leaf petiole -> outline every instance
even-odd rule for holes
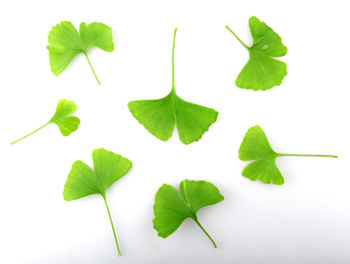
[[[175,42],[177,30],[177,28],[175,28],[174,31],[173,43],[172,52],[172,92],[176,93],[175,92],[175,73],[174,62],[175,46]]]
[[[281,154],[277,153],[277,156],[290,157],[314,157],[331,158],[338,158],[338,156],[332,155],[321,155],[315,154],[317,155],[313,154]]]
[[[93,73],[98,84],[98,85],[102,85],[101,84],[97,76],[91,63],[88,56],[87,52],[84,52],[84,54],[88,62]]]
[[[325,157],[338,158],[338,156],[334,155],[324,155],[320,154],[322,155],[316,154],[281,154],[277,153],[277,156],[292,156],[307,157]]]
[[[114,237],[117,249],[118,255],[119,256],[121,256],[121,253],[119,248],[118,241],[117,239],[115,230],[112,219],[108,205],[106,197],[102,195],[102,196],[104,200],[105,204],[108,214],[111,225],[113,232]]]
[[[245,48],[249,50],[251,48],[245,44],[233,31],[228,27],[230,26],[225,25],[225,28],[229,30],[235,37]]]
[[[217,246],[215,242],[208,233],[199,222],[196,216],[193,218],[192,218],[195,222],[206,235],[210,240],[214,246],[216,249],[217,247]]]
[[[51,123],[49,122],[43,125],[37,129],[22,137],[12,142],[11,141],[11,145],[12,145],[24,139],[40,130],[49,124]]]

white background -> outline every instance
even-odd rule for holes
[[[349,26],[347,1],[232,1],[146,0],[112,1],[45,1],[3,1],[0,8],[1,46],[0,66],[1,74],[1,173],[0,262],[5,264],[20,263],[75,263],[343,263],[350,263],[350,179],[348,162],[350,157],[349,130]],[[132,100],[160,98],[171,90],[171,47],[174,27],[178,27],[175,64],[177,92],[183,99],[216,109],[219,113],[218,119],[200,141],[187,146],[180,143],[176,131],[168,142],[162,142],[147,132],[129,113],[127,103]],[[187,220],[167,239],[159,238],[152,226],[154,193],[164,182],[176,186],[185,178],[206,180],[215,184],[226,198],[222,203],[199,210],[198,218],[220,247],[215,250],[194,222]],[[248,59],[248,53],[224,27],[227,23],[245,42],[252,43],[247,22],[252,14],[264,21],[280,35],[288,50],[287,56],[281,59],[287,62],[288,74],[280,86],[264,92],[256,92],[235,87],[234,80]],[[103,200],[96,195],[70,202],[63,201],[63,187],[73,162],[79,159],[91,165],[91,151],[100,146],[129,158],[133,163],[132,170],[108,190],[108,198],[123,256],[117,257],[113,238]],[[99,21],[113,27],[116,49],[112,54],[92,48],[90,58],[102,84],[98,87],[85,58],[79,55],[60,76],[56,77],[50,72],[46,46],[49,29],[62,20],[70,20],[77,28],[80,22]],[[238,148],[247,129],[257,123],[263,128],[277,152],[288,153],[338,154],[340,159],[287,157],[278,159],[278,165],[285,179],[284,186],[265,185],[242,177],[241,172],[247,163],[238,160]],[[51,117],[60,98],[74,100],[78,106],[76,114],[81,120],[80,128],[69,137],[63,137],[55,126],[51,125],[12,147],[9,143],[45,123]]]

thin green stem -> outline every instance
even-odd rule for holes
[[[338,158],[338,156],[334,155],[324,155],[320,154],[322,155],[316,154],[276,154],[279,156],[293,156],[308,157],[325,157]]]
[[[236,38],[246,49],[247,49],[251,48],[245,44],[233,31],[228,27],[230,26],[225,25],[225,26]]]
[[[193,219],[200,228],[206,235],[210,240],[214,246],[216,249],[217,247],[217,246],[215,242],[208,233],[202,226],[199,222],[197,218],[196,217],[194,218]]]
[[[87,53],[84,53],[85,56],[88,62],[93,73],[98,84],[99,86],[101,84],[96,74],[92,65],[90,61]]]
[[[118,241],[117,239],[115,230],[112,219],[108,205],[107,200],[105,196],[103,196],[104,201],[105,203],[109,218],[113,232],[114,237],[117,249],[118,255],[119,256],[121,256],[121,253],[119,248]]]
[[[177,28],[175,28],[174,31],[173,43],[172,52],[172,92],[175,92],[175,73],[174,62],[175,46],[176,32],[177,34]]]
[[[22,140],[23,139],[24,139],[31,135],[40,130],[49,124],[50,122],[47,123],[37,129],[22,137],[12,142],[11,141],[11,145],[12,145]]]

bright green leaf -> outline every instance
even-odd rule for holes
[[[78,160],[73,163],[72,168],[69,174],[69,178],[68,178],[64,188],[64,200],[69,201],[75,200],[92,194],[100,194],[101,192],[100,188],[96,186],[97,179],[95,179],[95,174],[93,170],[87,165],[81,161]]]
[[[57,104],[57,106],[56,111],[51,119],[45,124],[32,132],[21,138],[12,142],[11,144],[14,144],[23,139],[31,135],[50,124],[56,124],[61,132],[62,136],[67,136],[78,129],[80,122],[79,118],[78,118],[74,116],[68,116],[71,114],[75,112],[77,108],[75,102],[64,99],[60,99]]]
[[[76,131],[78,127],[80,122],[79,118],[78,118],[74,116],[68,116],[71,114],[75,112],[77,108],[74,102],[63,99],[62,99],[58,101],[56,112],[49,122],[50,123],[55,123],[59,128],[63,136],[67,136],[71,134],[72,132]]]
[[[185,180],[180,183],[180,193],[173,187],[164,183],[156,193],[154,207],[154,214],[153,225],[159,236],[165,238],[167,237],[177,230],[177,229],[186,218],[191,218],[196,223],[212,242],[215,248],[217,246],[208,233],[204,229],[199,222],[196,214],[199,209],[205,206],[212,205],[221,202],[224,198],[213,184],[205,181],[195,181]]]
[[[94,23],[87,24],[85,22],[81,23],[79,28],[80,36],[81,39],[86,46],[86,50],[91,47],[96,47],[102,49],[102,50],[107,52],[111,52],[114,50],[114,46],[112,33],[112,29],[108,26],[102,23],[92,22]]]
[[[181,224],[185,219],[192,216],[191,210],[188,207],[175,188],[167,184],[163,184],[156,193],[154,207],[154,213],[155,217],[153,221],[153,225],[159,236],[165,238],[174,232]]]
[[[83,53],[85,56],[98,83],[100,83],[88,57],[88,49],[92,47],[96,47],[108,52],[112,52],[114,50],[114,46],[112,34],[112,29],[105,24],[94,22],[90,24],[80,23],[79,33],[70,21],[63,21],[62,22],[53,27],[49,33],[48,40],[49,44],[47,47],[49,51],[50,65],[52,73],[56,76],[63,72],[77,54]]]
[[[106,198],[106,192],[109,186],[126,174],[130,169],[132,165],[131,161],[119,155],[104,149],[95,149],[92,154],[94,169],[93,170],[87,165],[81,161],[74,162],[65,184],[63,194],[64,200],[69,201],[75,200],[93,194],[97,194],[101,195],[105,203],[115,240],[116,245],[117,247],[118,255],[121,255],[115,231]]]
[[[239,158],[243,161],[253,161],[243,169],[242,175],[254,181],[259,180],[266,184],[271,184],[281,185],[284,183],[284,179],[281,174],[276,165],[276,158],[283,156],[294,156],[317,157],[332,157],[337,158],[337,156],[329,155],[321,155],[299,154],[283,154],[277,153],[272,149],[264,132],[259,126],[249,128],[241,144],[239,151]]]
[[[164,98],[152,100],[142,100],[132,101],[128,103],[129,110],[132,114],[149,132],[160,140],[167,141],[172,135],[174,129],[175,123],[177,128],[180,139],[184,144],[190,144],[195,141],[199,141],[202,136],[217,119],[218,113],[213,109],[185,101],[176,94],[174,80],[174,53],[176,32],[176,28],[174,34],[172,59],[173,79],[171,92],[166,96]]]
[[[248,62],[241,71],[236,80],[236,85],[241,88],[256,90],[266,90],[281,84],[283,79],[287,74],[287,68],[286,63],[273,58],[285,56],[287,52],[287,48],[282,44],[281,39],[278,34],[274,32],[271,28],[254,16],[249,19],[249,26],[253,39],[253,45],[249,47],[239,39],[239,38],[227,25],[226,27],[249,52],[250,58]]]
[[[172,135],[175,124],[175,119],[173,107],[172,108],[173,96],[169,95],[161,99],[151,100],[141,100],[129,102],[128,105],[130,111],[135,118],[152,134],[158,138],[164,141],[168,140]]]

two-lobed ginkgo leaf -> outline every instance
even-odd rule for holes
[[[284,183],[284,179],[279,170],[276,164],[276,158],[283,156],[293,156],[316,157],[330,157],[337,158],[337,156],[331,155],[321,155],[299,154],[283,154],[277,153],[272,149],[266,136],[264,132],[260,126],[255,126],[248,129],[240,146],[239,152],[239,156],[240,160],[245,161],[253,161],[243,169],[242,176],[249,178],[253,181],[258,180],[266,184],[271,184],[281,185]]]
[[[56,76],[63,72],[77,54],[83,53],[85,56],[98,83],[101,84],[92,66],[88,56],[88,49],[92,47],[97,47],[107,52],[111,52],[114,50],[114,46],[112,33],[112,29],[103,23],[94,22],[90,24],[80,23],[79,33],[70,21],[62,21],[62,22],[53,27],[48,36],[49,45],[47,47],[49,51],[50,66],[52,73]]]
[[[112,219],[107,202],[106,196],[106,192],[109,187],[128,172],[132,166],[131,161],[119,155],[101,148],[93,150],[92,155],[94,170],[93,170],[87,165],[81,161],[74,162],[65,184],[63,192],[64,200],[70,201],[82,198],[93,194],[97,194],[101,195],[105,203],[112,229],[118,253],[118,255],[121,255]]]
[[[60,131],[63,136],[67,136],[71,134],[73,132],[77,130],[80,123],[80,119],[74,116],[70,116],[71,114],[75,112],[77,108],[76,104],[72,101],[71,101],[64,99],[60,99],[57,104],[57,107],[55,112],[52,118],[47,123],[35,130],[23,137],[19,139],[12,142],[10,144],[14,144],[23,139],[31,135],[50,124],[56,124],[58,127]]]
[[[180,140],[185,144],[190,144],[195,141],[199,141],[202,136],[217,119],[218,113],[213,109],[185,101],[176,94],[174,80],[174,53],[176,33],[177,29],[175,29],[174,34],[172,60],[172,73],[173,79],[171,92],[166,96],[164,98],[152,100],[142,100],[132,101],[128,103],[129,110],[132,114],[149,132],[160,140],[167,141],[172,135],[176,123],[177,128]]]
[[[154,211],[153,228],[157,231],[159,236],[163,238],[167,237],[177,230],[177,229],[186,218],[191,218],[196,223],[212,242],[215,248],[217,247],[214,241],[199,222],[196,215],[197,211],[203,207],[221,202],[224,198],[213,184],[205,181],[197,181],[185,180],[180,183],[180,193],[173,187],[164,183],[156,193],[154,205]]]
[[[283,79],[287,74],[287,64],[279,60],[273,59],[275,58],[284,56],[287,52],[287,48],[282,44],[280,36],[263,22],[253,15],[249,20],[249,26],[253,40],[253,45],[250,47],[243,43],[235,33],[227,26],[226,27],[249,52],[250,57],[248,62],[241,71],[236,80],[236,85],[241,88],[251,89],[256,91],[259,90],[266,90],[281,84]]]
[[[177,128],[180,140],[185,144],[190,144],[200,139],[204,133],[208,130],[210,125],[216,121],[218,114],[215,110],[199,105],[187,102],[178,97],[175,92],[172,92],[162,99],[150,100],[141,100],[129,102],[128,106],[132,114],[151,134],[164,141],[167,141],[172,135],[174,129],[175,123]]]

